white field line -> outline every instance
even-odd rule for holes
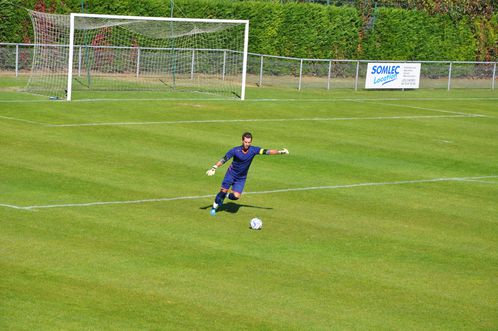
[[[478,100],[491,101],[498,100],[498,98],[490,97],[473,97],[451,98],[442,97],[444,98],[269,98],[247,99],[242,102],[322,102],[347,101],[419,101],[417,100],[426,101],[439,101]],[[70,102],[118,102],[141,101],[216,101],[241,102],[239,99],[214,98],[135,98],[103,99],[94,98],[96,99],[73,100]],[[0,103],[34,103],[57,102],[66,102],[63,100],[53,100],[44,99],[40,100],[0,100]]]
[[[62,102],[59,100],[54,100],[45,99],[41,100],[0,100],[0,103],[37,103],[54,102]]]
[[[0,207],[3,207],[17,209],[25,209],[25,207],[22,207],[14,205],[4,204],[0,204]]]
[[[352,184],[327,186],[321,186],[272,190],[265,191],[245,192],[244,195],[268,194],[301,191],[305,191],[331,189],[336,189],[362,187],[384,186],[391,185],[413,184],[422,183],[445,182],[457,181],[462,182],[468,182],[481,179],[494,178],[498,178],[498,176],[480,176],[476,177],[461,177],[439,178],[420,180],[412,180],[385,182],[372,182]],[[80,207],[126,204],[135,204],[170,201],[183,200],[191,200],[211,198],[216,195],[202,195],[200,196],[188,196],[165,198],[143,199],[137,200],[115,201],[103,201],[83,203],[56,204],[48,205],[16,206],[17,205],[0,204],[0,206],[17,209],[26,210],[31,210],[53,208]]]
[[[18,209],[27,210],[31,210],[51,208],[77,207],[82,207],[103,205],[132,204],[139,204],[144,203],[159,202],[181,200],[200,199],[207,198],[211,198],[216,196],[214,195],[204,195],[202,196],[189,196],[166,198],[144,199],[138,200],[116,201],[107,201],[97,202],[81,203],[61,204],[30,206],[23,207],[19,206],[1,205],[0,206],[12,207]]]
[[[421,119],[444,118],[482,117],[481,115],[465,114],[460,114],[456,115],[425,115],[403,116],[390,116],[368,117],[316,117],[306,118],[268,119],[243,119],[221,120],[192,120],[170,121],[131,122],[86,123],[72,124],[46,124],[46,126],[53,127],[75,127],[98,126],[115,126],[138,125],[148,125],[171,124],[193,124],[226,123],[249,122],[280,122],[303,121],[342,121],[365,120],[382,120],[405,119]]]
[[[295,102],[305,102],[309,101],[314,102],[320,102],[343,101],[420,101],[457,101],[474,100],[493,101],[498,100],[498,98],[494,97],[479,97],[457,98],[418,98],[413,98],[332,98],[334,99],[319,98],[315,99],[311,98],[298,98],[276,99],[269,98],[253,99],[247,99],[243,102],[277,102],[282,101],[286,102],[290,101]]]
[[[492,97],[470,97],[468,98],[257,98],[253,99],[249,98],[244,100],[243,102],[322,102],[345,101],[371,100],[374,101],[403,101],[405,100],[410,101],[423,100],[428,101],[445,100],[449,101],[458,100],[498,100],[498,98]],[[99,99],[74,100],[71,102],[97,102],[108,101],[112,102],[121,101],[194,101],[223,101],[242,102],[238,99],[210,98],[205,98],[201,99],[197,98],[163,98],[159,99],[151,98],[141,99],[137,98],[117,99]]]
[[[257,119],[244,119],[222,120],[192,120],[170,121],[157,121],[135,122],[113,122],[91,123],[56,124],[52,124],[21,119],[12,117],[0,116],[0,118],[17,121],[49,127],[75,127],[98,126],[113,126],[136,125],[149,125],[172,124],[198,124],[221,123],[252,122],[277,122],[300,121],[341,121],[364,120],[380,120],[403,119],[411,119],[452,118],[475,117],[482,117],[481,115],[465,114],[457,115],[435,115],[391,116],[369,117],[315,117],[307,118]]]
[[[416,109],[447,113],[462,116],[425,116],[421,115],[407,116],[358,117],[354,118],[351,117],[337,118],[308,118],[286,119],[258,119],[224,120],[209,120],[187,121],[158,121],[136,122],[96,123],[54,124],[32,121],[13,117],[1,116],[0,117],[4,119],[51,127],[68,127],[91,126],[107,126],[130,125],[146,125],[169,124],[217,123],[230,122],[252,122],[269,121],[273,122],[296,121],[336,121],[359,120],[408,119],[439,118],[464,117],[489,117],[489,116],[478,114],[471,114],[460,112],[449,111],[438,109],[397,104],[376,102],[369,102],[372,101],[392,101],[415,100],[498,100],[498,98],[412,98],[414,99],[392,98],[378,99],[374,98],[368,99],[337,98],[339,99],[259,99],[251,101],[311,101],[315,102],[326,101],[347,101],[360,102],[369,101],[368,103],[375,104]],[[127,101],[142,100],[150,101],[157,100],[182,101],[222,101],[227,99],[179,99],[110,99],[76,100],[76,102],[107,101],[116,101],[129,100]],[[54,102],[50,100],[20,100],[16,101],[0,100],[0,102]]]
[[[451,111],[432,108],[424,107],[413,106],[407,105],[390,103],[376,102],[370,102],[369,100],[368,104],[374,104],[386,106],[397,107],[407,108],[423,110],[445,113],[463,115],[469,115],[475,117],[488,117],[485,115],[475,114],[471,114],[460,112]],[[364,103],[360,100],[355,101],[357,102]]]
[[[16,118],[14,117],[0,116],[0,118],[14,121],[18,121],[32,124],[43,125],[48,125],[47,123],[37,122],[38,121],[33,121],[22,119]]]
[[[492,178],[498,178],[498,176],[482,176],[480,177],[474,177],[452,178],[439,178],[423,180],[411,180],[388,182],[377,182],[363,183],[343,185],[327,186],[310,187],[302,188],[296,188],[276,190],[266,191],[252,192],[244,193],[247,194],[263,194],[284,192],[297,191],[317,190],[326,189],[351,188],[355,187],[374,186],[397,185],[405,184],[424,183],[440,182],[457,181],[472,181],[481,179]]]
[[[490,180],[492,181],[488,180],[489,181],[474,179],[466,179],[461,181],[469,182],[473,182],[489,184],[498,184],[498,182],[496,181]]]

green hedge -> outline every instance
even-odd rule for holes
[[[310,3],[291,3],[219,0],[176,0],[175,16],[180,17],[250,19],[250,52],[274,55],[310,58],[409,60],[485,60],[496,61],[497,52],[498,24],[497,14],[491,17],[485,16],[456,16],[448,14],[429,15],[426,11],[378,7],[370,18],[353,6],[334,7]],[[30,24],[22,7],[31,8],[44,5],[47,11],[54,10],[59,13],[81,12],[81,0],[0,0],[0,42],[26,42]],[[169,2],[162,0],[85,0],[86,12],[128,15],[159,16],[170,16]]]
[[[24,14],[23,9],[19,7],[20,1],[6,0],[0,0],[0,42],[21,42],[23,39],[23,22],[26,17]]]
[[[291,3],[284,5],[261,2],[233,2],[224,0],[210,1],[196,1],[180,0],[175,3],[182,10],[175,13],[187,17],[250,19],[250,52],[274,55],[315,58],[328,58],[332,57],[351,58],[356,57],[356,51],[360,21],[356,9],[349,7],[340,8],[313,4],[301,4]]]
[[[394,8],[381,8],[376,12],[374,25],[367,33],[364,42],[365,56],[372,59],[395,60],[475,60],[476,41],[472,32],[472,26],[466,18],[456,22],[451,20],[448,16],[439,15],[429,16],[426,12],[416,11],[410,11]]]

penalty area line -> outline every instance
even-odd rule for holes
[[[46,123],[40,122],[27,120],[23,119],[21,119],[13,117],[4,116],[0,116],[1,119],[6,119],[8,120],[21,122],[33,124],[42,125],[49,125]]]
[[[416,180],[410,180],[386,182],[373,182],[350,184],[326,186],[322,186],[295,188],[282,189],[263,191],[245,192],[244,195],[249,195],[266,194],[317,190],[355,188],[358,187],[369,187],[395,185],[442,182],[450,182],[454,181],[461,182],[471,182],[478,181],[482,179],[491,179],[498,178],[498,174],[494,176],[462,177],[439,178]],[[136,204],[160,202],[184,200],[194,200],[201,199],[212,198],[216,195],[202,195],[198,196],[189,196],[162,198],[118,201],[103,201],[83,203],[54,204],[50,205],[44,205],[20,206],[4,204],[0,204],[0,207],[14,208],[20,210],[33,210],[55,208],[78,207],[83,207],[109,205],[115,205]]]
[[[247,98],[243,101],[233,98],[122,98],[118,99],[112,98],[99,98],[87,99],[73,100],[70,102],[119,102],[142,101],[170,101],[174,102],[179,101],[217,101],[240,102],[319,102],[317,103],[323,102],[364,101],[413,101],[439,101],[476,100],[491,101],[498,100],[496,97],[430,97],[390,98],[361,98],[363,97],[355,98],[345,98],[341,97],[331,98],[326,97],[322,98]]]
[[[5,207],[15,209],[26,209],[26,207],[23,207],[14,205],[4,204],[0,204],[0,207]]]
[[[481,177],[474,177],[452,178],[438,178],[422,180],[407,180],[403,181],[383,182],[376,182],[362,183],[341,185],[327,186],[323,186],[300,188],[295,188],[275,190],[268,191],[250,192],[244,194],[264,194],[285,192],[300,191],[316,190],[329,189],[352,188],[358,187],[377,186],[395,185],[424,183],[443,182],[455,181],[466,182],[472,182],[477,181],[480,179],[494,178],[498,178],[498,176],[483,176]]]
[[[471,179],[463,179],[465,180],[461,180],[467,182],[472,182],[488,184],[498,184],[498,182],[493,180],[487,180]]]
[[[436,112],[454,114],[470,116],[477,117],[488,117],[485,115],[476,114],[472,114],[461,112],[451,111],[425,107],[414,106],[398,104],[391,103],[377,102],[370,102],[369,100],[368,104],[373,104],[386,106],[397,107],[408,108],[412,109],[425,110]],[[366,102],[356,101],[360,103],[364,103]]]
[[[248,98],[243,101],[239,99],[229,98],[122,98],[118,99],[114,98],[103,98],[81,99],[71,100],[72,103],[112,102],[148,101],[173,102],[182,101],[208,102],[211,101],[220,102],[218,101],[237,102],[308,102],[327,103],[332,102],[355,101],[461,101],[473,100],[482,101],[493,101],[498,100],[496,97],[426,97],[386,98],[344,98],[340,97],[334,98],[328,98]],[[61,100],[37,99],[33,100],[5,99],[0,101],[0,103],[52,103],[56,102],[63,103],[68,101]]]
[[[321,117],[299,118],[290,118],[248,119],[214,120],[191,120],[169,121],[132,122],[120,122],[86,123],[64,124],[47,124],[48,127],[77,127],[100,126],[115,126],[138,125],[165,125],[169,124],[173,125],[178,124],[199,124],[222,123],[253,122],[281,122],[304,121],[342,121],[365,120],[396,120],[427,119],[450,118],[461,118],[482,117],[482,115],[464,114],[457,114],[455,115],[429,115],[395,116],[360,117]]]

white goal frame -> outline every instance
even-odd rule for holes
[[[156,17],[134,16],[112,15],[91,14],[75,13],[70,13],[70,35],[69,44],[68,67],[67,94],[67,101],[71,101],[72,97],[73,62],[74,50],[75,17],[79,17],[112,19],[143,20],[154,21],[186,22],[213,23],[229,23],[244,24],[245,27],[244,32],[244,45],[243,52],[242,77],[240,99],[245,101],[245,92],[247,68],[248,47],[249,33],[249,20],[209,19],[187,18],[174,18]]]

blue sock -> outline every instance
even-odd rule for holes
[[[227,192],[220,191],[216,196],[215,201],[215,203],[219,205],[220,206],[222,205],[225,198],[227,194]]]
[[[240,198],[236,197],[233,193],[230,193],[228,196],[229,199],[232,200],[237,200]]]

